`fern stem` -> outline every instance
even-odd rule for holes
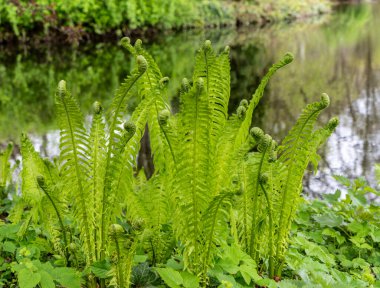
[[[268,193],[265,188],[262,182],[260,185],[264,193],[267,203],[268,210],[269,224],[269,277],[272,278],[274,277],[274,259],[273,238],[273,225],[272,206],[269,197]]]
[[[96,200],[97,198],[97,193],[99,184],[97,180],[98,180],[98,164],[99,166],[98,160],[99,154],[98,156],[99,142],[100,144],[99,134],[97,131],[101,130],[102,128],[100,124],[101,118],[102,117],[100,113],[94,115],[94,119],[93,122],[95,126],[94,129],[94,139],[93,144],[94,150],[92,170],[94,174],[93,177],[93,190],[94,210],[94,219],[96,219],[96,213],[98,204]],[[97,233],[97,226],[94,227],[93,235],[94,241],[95,255],[95,259],[98,260],[99,258],[98,244]]]
[[[249,241],[248,220],[248,201],[247,196],[248,198],[248,193],[246,193],[245,185],[246,179],[246,177],[245,166],[243,162],[242,167],[242,179],[243,177],[242,185],[243,185],[242,189],[243,193],[243,232],[244,242],[243,247],[244,247],[248,250]]]
[[[192,170],[195,175],[196,174],[197,152],[197,133],[198,111],[198,102],[200,95],[200,91],[195,97],[195,110],[196,120],[194,124],[193,148],[193,157]],[[198,204],[196,192],[196,181],[198,177],[194,176],[192,187],[193,216],[194,218],[194,238],[192,239],[197,239],[198,235],[199,235],[198,230],[198,218],[199,216],[197,212],[198,206]],[[198,249],[197,240],[195,240],[194,245],[194,252],[196,256],[197,258],[198,256]]]
[[[262,172],[261,172],[264,162],[267,150],[271,146],[267,145],[262,153],[262,157],[261,157],[258,169],[257,174],[254,193],[253,198],[253,208],[252,206],[253,211],[251,229],[250,243],[249,252],[250,255],[256,262],[257,258],[257,253],[256,249],[257,243],[256,239],[257,237],[257,233],[256,229],[257,223],[258,201],[259,185],[259,179]]]
[[[123,281],[124,279],[122,274],[123,274],[122,268],[121,265],[121,256],[120,249],[116,233],[115,234],[112,238],[114,239],[115,247],[116,247],[117,261],[117,265],[116,263],[117,269],[117,282],[119,286],[120,287],[124,287],[124,283]]]

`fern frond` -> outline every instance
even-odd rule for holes
[[[208,70],[207,77],[209,84],[208,92],[210,116],[210,134],[209,138],[211,151],[214,151],[224,127],[228,117],[228,106],[230,95],[230,71],[229,48],[227,46],[223,53],[217,56],[213,64],[209,65]]]
[[[40,156],[35,150],[30,140],[26,134],[21,134],[21,154],[23,158],[23,166],[21,174],[22,176],[22,185],[21,190],[23,201],[26,205],[30,205],[31,209],[30,213],[32,216],[33,221],[37,222],[39,217],[38,208],[39,210],[39,203],[41,202],[44,195],[41,191],[37,182],[37,177],[42,174],[50,185],[53,183],[50,177],[50,174],[43,160]]]
[[[248,186],[248,192],[251,196],[252,202],[252,215],[250,233],[249,253],[254,260],[257,261],[259,245],[259,231],[258,229],[260,220],[263,216],[259,214],[263,212],[262,206],[265,200],[260,194],[262,195],[262,192],[260,188],[260,179],[261,175],[265,173],[269,168],[269,160],[271,152],[274,148],[273,140],[271,138],[267,133],[266,135],[262,136],[258,144],[258,152],[251,153],[249,156],[247,169],[249,169],[250,174],[250,178]]]
[[[200,251],[198,240],[202,227],[201,218],[201,214],[207,207],[210,196],[208,192],[207,177],[209,159],[208,140],[209,133],[208,128],[209,121],[208,100],[205,91],[203,78],[199,78],[196,83],[188,92],[181,95],[182,104],[180,117],[181,133],[179,137],[181,152],[177,161],[176,190],[181,192],[179,198],[180,204],[177,210],[178,214],[177,219],[179,220],[175,228],[177,236],[182,240],[186,248],[185,255],[189,256],[186,260],[190,268],[194,263],[192,258],[193,254],[196,260]]]
[[[263,95],[266,86],[271,78],[279,69],[292,62],[294,58],[292,54],[288,53],[281,60],[273,65],[272,66],[267,73],[262,79],[258,87],[252,97],[246,110],[244,121],[242,123],[236,136],[234,147],[234,150],[238,149],[245,141],[248,135],[250,126],[251,126],[253,112],[256,107],[261,99]]]
[[[93,224],[92,213],[88,213],[94,208],[86,205],[91,196],[90,192],[90,188],[87,182],[90,173],[91,165],[88,156],[91,150],[88,140],[89,137],[83,123],[83,117],[76,99],[66,90],[66,82],[62,80],[59,82],[56,94],[56,108],[59,126],[61,131],[60,144],[60,154],[61,168],[60,172],[65,183],[65,190],[68,191],[75,204],[74,209],[75,218],[79,225],[81,234],[81,238],[84,244],[84,250],[90,264],[94,261],[94,243],[91,232],[93,228]]]
[[[91,148],[91,155],[90,159],[91,167],[90,174],[91,184],[91,196],[88,200],[88,205],[93,207],[93,216],[92,216],[94,223],[92,231],[95,251],[95,259],[99,261],[100,254],[99,254],[101,238],[100,237],[99,223],[101,223],[101,219],[100,208],[104,186],[106,153],[107,153],[105,124],[102,111],[103,109],[99,102],[94,102],[94,112],[90,134],[89,144]]]
[[[132,72],[124,81],[117,90],[113,99],[108,117],[109,129],[109,149],[107,157],[113,153],[113,149],[117,149],[117,144],[120,140],[120,137],[123,131],[122,130],[123,116],[125,115],[128,101],[132,96],[133,94],[131,93],[137,82],[148,69],[148,64],[146,60],[143,56],[140,55],[136,57],[137,67]]]
[[[201,269],[202,273],[201,277],[204,279],[207,275],[207,271],[211,264],[213,259],[218,253],[218,248],[226,244],[226,240],[228,237],[228,227],[227,222],[229,218],[229,213],[231,205],[232,198],[234,195],[234,193],[229,192],[225,192],[217,196],[212,199],[202,217],[203,224],[204,228],[202,232],[203,238],[202,245],[204,245],[203,253],[202,258],[202,265]]]
[[[120,157],[120,160],[123,164],[114,176],[113,189],[115,191],[125,191],[124,196],[124,200],[120,203],[125,203],[125,199],[128,199],[129,197],[133,197],[132,186],[132,179],[134,167],[136,166],[136,161],[137,157],[140,147],[140,141],[144,133],[147,120],[149,108],[153,103],[153,99],[143,99],[133,113],[129,121],[135,125],[136,131],[126,145],[123,153]],[[135,208],[128,203],[127,210],[132,210]]]
[[[168,77],[162,77],[162,74],[157,64],[149,53],[142,48],[142,41],[138,39],[133,47],[131,44],[129,38],[123,38],[121,44],[134,55],[143,55],[147,60],[148,64],[148,68],[145,74],[139,81],[138,86],[141,99],[150,98],[154,99],[154,103],[150,106],[148,114],[148,122],[150,141],[155,171],[157,173],[173,168],[173,163],[170,163],[166,157],[170,145],[166,136],[159,122],[159,114],[163,111],[168,109],[169,107],[164,98],[165,87],[169,79]]]
[[[108,213],[110,208],[113,203],[109,202],[111,196],[115,196],[112,192],[116,193],[116,200],[120,194],[120,191],[112,190],[113,184],[115,180],[115,175],[119,175],[118,170],[114,171],[110,168],[115,165],[120,166],[121,156],[124,152],[126,143],[122,144],[123,140],[123,136],[125,133],[122,129],[122,116],[124,115],[128,100],[131,95],[132,88],[133,88],[138,80],[148,69],[148,64],[146,60],[143,56],[139,55],[137,58],[137,67],[118,89],[111,105],[109,120],[109,132],[108,149],[105,164],[106,173],[105,178],[105,182],[102,196],[101,217],[101,224],[100,233],[101,237],[100,258],[104,260],[105,252],[105,246],[107,241],[106,236],[106,228],[114,215],[113,213]],[[120,146],[123,146],[122,150],[122,154],[120,150]]]
[[[312,140],[320,143],[319,138],[313,137],[313,129],[318,117],[322,110],[329,106],[329,98],[326,94],[322,94],[320,102],[313,103],[306,106],[296,123],[282,142],[279,148],[279,160],[286,168],[286,172],[282,174],[278,174],[276,182],[281,183],[281,197],[279,209],[278,222],[279,230],[277,236],[276,258],[281,259],[283,256],[284,247],[288,235],[290,219],[294,216],[296,204],[295,203],[298,199],[300,191],[302,188],[302,181],[305,169],[310,161],[311,153],[315,152],[318,145],[314,145],[309,142]]]

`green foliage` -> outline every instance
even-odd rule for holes
[[[13,148],[13,143],[9,143],[5,150],[5,151],[0,150],[0,199],[2,199],[6,197],[8,185],[12,182],[12,178],[11,180],[13,169],[15,168],[11,168],[10,159],[12,154]]]
[[[14,223],[21,223],[19,235],[25,237],[30,225],[40,225],[50,234],[47,239],[62,265],[84,270],[88,287],[102,286],[127,287],[131,285],[135,255],[146,255],[148,263],[153,266],[164,281],[173,287],[209,286],[213,280],[222,285],[253,285],[274,285],[274,281],[261,279],[256,270],[260,271],[271,278],[281,275],[290,229],[300,197],[303,174],[310,162],[316,166],[319,159],[317,151],[337,126],[338,120],[334,118],[321,128],[314,129],[319,113],[329,105],[329,97],[324,93],[319,101],[307,106],[280,146],[259,128],[250,129],[254,110],[263,96],[265,88],[273,75],[294,59],[289,53],[271,67],[249,101],[243,100],[233,115],[227,114],[230,95],[230,73],[229,46],[218,55],[207,40],[197,52],[192,80],[182,79],[179,113],[173,114],[166,95],[168,77],[164,77],[154,59],[142,46],[140,39],[133,46],[127,37],[120,42],[136,59],[135,67],[116,92],[109,109],[103,117],[103,109],[99,102],[94,103],[91,123],[85,123],[76,98],[67,91],[65,80],[59,82],[56,94],[55,103],[60,131],[60,155],[53,161],[41,158],[25,134],[20,141],[23,159],[22,181],[22,198],[14,208],[11,218]],[[147,128],[154,165],[153,175],[148,178],[143,171],[136,173],[136,161],[140,146],[140,141]],[[139,97],[139,103],[131,115],[126,119],[127,105],[133,96]],[[170,266],[171,257],[178,253],[182,260],[182,271]],[[41,281],[41,276],[32,274],[31,283]],[[22,283],[24,269],[15,269]]]
[[[29,204],[33,207],[24,223],[26,228],[30,220],[42,223],[51,234],[56,236],[52,243],[57,253],[65,256],[67,265],[73,265],[80,267],[77,252],[75,248],[69,253],[71,245],[75,246],[75,242],[69,243],[67,234],[77,233],[82,244],[81,257],[86,267],[90,266],[93,262],[105,260],[105,255],[119,250],[119,246],[123,243],[118,236],[111,237],[117,247],[113,248],[108,238],[108,228],[112,221],[116,221],[116,215],[120,215],[121,207],[114,203],[123,203],[123,194],[118,187],[124,171],[120,160],[126,145],[135,134],[135,127],[133,123],[125,122],[123,130],[120,126],[128,98],[135,83],[147,69],[147,64],[145,58],[137,55],[137,67],[120,87],[116,94],[109,113],[109,135],[106,139],[105,120],[102,116],[102,108],[98,102],[94,104],[94,114],[92,126],[90,133],[85,129],[83,118],[76,100],[67,90],[65,80],[59,83],[56,95],[56,107],[61,134],[60,143],[60,159],[52,163],[48,160],[41,159],[26,136],[22,136],[23,176],[23,185],[22,190],[24,204],[19,205],[14,209],[13,218],[15,222],[19,221],[21,213]],[[130,266],[131,260],[130,256],[125,259],[124,253],[118,253],[115,266],[117,270],[129,274],[125,266]],[[117,285],[123,285],[125,277],[116,272],[115,277]],[[53,213],[46,213],[48,209],[52,209]],[[69,227],[64,223],[71,222]],[[114,231],[110,231],[111,235],[115,235]],[[89,277],[90,285],[93,280]],[[58,220],[54,224],[54,218]]]
[[[319,284],[323,287],[341,286],[352,287],[372,287],[380,284],[379,263],[380,224],[379,226],[380,208],[378,203],[368,199],[380,193],[368,186],[362,178],[352,181],[338,175],[336,179],[344,186],[344,190],[338,190],[333,194],[326,194],[323,200],[302,201],[293,226],[293,234],[289,251],[286,256],[288,267],[283,275],[299,275],[298,285],[302,287]]]
[[[21,288],[32,288],[38,286],[44,288],[56,287],[56,284],[59,284],[65,287],[81,287],[81,281],[80,274],[73,269],[64,267],[60,267],[56,268],[52,266],[49,262],[45,263],[42,263],[38,260],[25,260],[12,266],[12,268],[17,274],[19,286]]]
[[[226,22],[230,17],[217,1],[208,1],[198,0],[190,2],[183,0],[169,1],[159,0],[155,1],[141,0],[130,0],[126,1],[114,0],[104,2],[100,2],[95,0],[73,1],[69,3],[61,0],[51,3],[45,0],[39,0],[31,2],[23,0],[14,2],[9,2],[2,0],[0,2],[0,15],[3,26],[10,26],[16,36],[20,37],[25,35],[32,30],[42,30],[43,34],[48,34],[57,30],[64,34],[69,38],[76,34],[79,38],[85,32],[94,32],[98,34],[103,34],[110,30],[118,30],[119,34],[125,25],[130,29],[153,26],[161,28],[167,28],[187,26],[200,26],[214,24],[218,24],[223,21]]]

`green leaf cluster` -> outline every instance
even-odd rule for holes
[[[338,190],[333,194],[326,194],[322,200],[302,201],[293,226],[293,236],[291,240],[290,248],[286,256],[288,267],[285,275],[298,275],[298,283],[303,287],[313,284],[320,284],[322,288],[335,286],[342,287],[376,287],[380,285],[379,260],[380,227],[379,223],[380,207],[376,201],[371,200],[374,196],[378,196],[379,192],[368,186],[363,178],[351,181],[341,176],[334,177],[344,186],[344,190]]]
[[[40,225],[46,231],[51,248],[60,259],[60,265],[83,270],[87,287],[130,287],[136,263],[135,254],[146,257],[147,261],[168,285],[173,287],[210,286],[212,281],[223,285],[233,280],[242,285],[274,285],[274,281],[261,279],[256,270],[270,278],[280,277],[284,266],[291,224],[301,197],[303,175],[310,162],[316,167],[319,159],[317,151],[339,123],[336,117],[320,128],[316,128],[318,116],[329,104],[329,97],[323,93],[320,100],[307,106],[280,145],[258,127],[251,128],[253,112],[264,94],[265,87],[276,72],[294,59],[289,53],[271,67],[249,101],[242,100],[235,113],[229,116],[230,79],[229,46],[218,54],[207,39],[195,55],[195,67],[191,80],[184,78],[181,85],[179,110],[176,114],[168,102],[166,90],[169,78],[164,76],[153,58],[143,47],[140,39],[133,46],[128,38],[123,38],[120,44],[133,55],[136,65],[117,90],[109,109],[105,110],[99,102],[95,102],[90,120],[85,121],[75,96],[69,93],[64,80],[59,82],[55,98],[56,113],[60,130],[60,156],[53,160],[41,158],[26,135],[21,136],[21,151],[23,159],[22,180],[22,197],[13,210],[10,220],[21,225],[18,233],[19,237],[24,237],[32,225]],[[137,168],[141,138],[148,133],[154,168],[152,176]],[[136,108],[129,116],[126,111],[129,100],[135,97],[140,99]],[[182,272],[168,265],[175,255],[180,255]],[[334,219],[327,218],[321,221],[334,224]],[[36,276],[31,281],[41,281],[42,277]],[[41,269],[47,269],[44,263]]]

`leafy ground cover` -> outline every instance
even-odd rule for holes
[[[368,187],[363,179],[349,180],[342,177],[336,177],[343,185],[343,189],[331,194],[326,194],[323,199],[303,200],[297,212],[297,216],[293,225],[289,251],[286,256],[283,280],[277,283],[267,280],[262,280],[256,264],[236,247],[227,248],[219,257],[211,273],[213,277],[209,287],[248,287],[252,279],[270,287],[349,287],[380,287],[380,205],[368,198],[380,194],[375,189]],[[31,225],[24,236],[19,236],[20,225],[16,225],[3,218],[0,227],[0,287],[37,287],[52,287],[56,284],[66,287],[80,287],[82,272],[62,267],[64,262],[60,256],[54,254],[49,242],[48,232],[38,225]],[[132,287],[197,287],[197,280],[188,273],[183,271],[183,260],[181,255],[173,255],[162,268],[152,269],[146,261],[146,255],[136,255],[132,272]],[[14,202],[4,198],[1,203],[3,216],[20,199],[10,190]],[[103,265],[93,269],[97,275],[107,275],[109,266]]]

